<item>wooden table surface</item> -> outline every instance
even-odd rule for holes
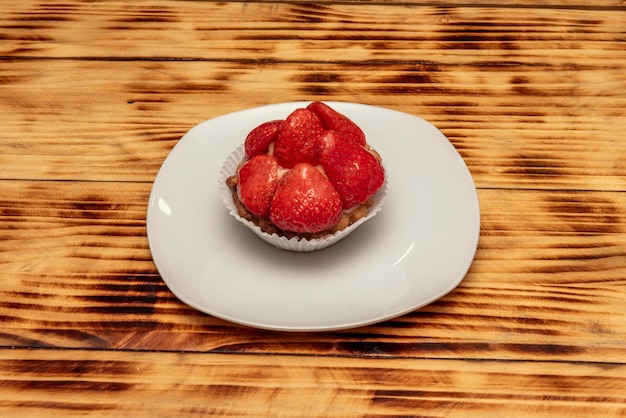
[[[382,1],[264,2],[155,0],[5,0],[0,7],[0,417],[63,417],[86,416],[176,417],[231,416],[626,417],[626,4],[621,0]],[[481,233],[475,260],[461,284],[444,298],[397,319],[361,328],[321,333],[284,333],[245,328],[196,311],[179,301],[161,280],[148,247],[145,216],[153,180],[167,155],[185,132],[201,121],[242,109],[295,100],[351,101],[394,109],[427,119],[445,134],[467,163],[477,188],[481,209]]]

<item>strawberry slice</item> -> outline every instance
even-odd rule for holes
[[[364,202],[370,197],[382,186],[385,176],[384,168],[376,156],[363,147],[358,145],[334,131],[327,131],[320,137],[319,159],[322,167],[330,182],[341,197],[343,208],[347,209]]]
[[[249,159],[256,155],[267,153],[271,142],[275,141],[284,124],[284,120],[276,120],[263,123],[252,130],[246,137],[244,145],[246,158]]]
[[[268,214],[270,204],[276,188],[278,172],[278,164],[276,159],[273,155],[262,154],[255,156],[246,162],[239,170],[238,191],[240,200],[251,213],[261,218],[266,218]]]
[[[365,135],[358,125],[344,115],[331,108],[331,107],[322,102],[313,102],[306,107],[314,112],[318,116],[326,130],[332,130],[337,132],[350,141],[365,147],[366,141]]]
[[[283,127],[275,141],[274,153],[280,165],[285,168],[293,168],[296,164],[304,162],[313,164],[317,164],[317,141],[319,136],[324,130],[320,120],[313,112],[307,109],[301,108],[291,113],[286,119]]]
[[[338,223],[342,214],[342,206],[340,197],[326,177],[313,165],[306,163],[300,163],[284,174],[277,182],[275,193],[270,205],[269,219],[281,229],[298,233],[316,233],[330,229]]]

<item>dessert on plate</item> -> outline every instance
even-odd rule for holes
[[[317,101],[295,110],[283,120],[272,120],[261,124],[250,131],[241,147],[229,156],[220,174],[220,184],[224,201],[233,215],[250,227],[263,239],[281,248],[298,251],[309,251],[323,248],[341,239],[364,221],[374,216],[381,208],[386,193],[386,176],[381,157],[367,142],[363,131],[350,119],[322,102]]]

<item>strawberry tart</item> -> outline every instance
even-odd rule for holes
[[[379,154],[367,143],[364,133],[352,120],[322,102],[315,102],[295,110],[284,119],[265,122],[250,131],[238,153],[231,155],[231,164],[236,163],[232,173],[222,180],[230,192],[228,206],[232,197],[232,214],[259,228],[261,238],[282,248],[305,251],[323,248],[339,240],[358,225],[374,215],[381,208],[386,182],[385,171]],[[291,241],[286,245],[280,245],[278,240]]]

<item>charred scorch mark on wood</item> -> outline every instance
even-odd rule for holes
[[[438,69],[436,68],[429,68],[427,69],[407,69],[395,75],[387,77],[381,77],[376,81],[383,84],[398,84],[417,85],[438,83],[437,73]]]
[[[133,372],[134,368],[131,363],[123,361],[63,360],[50,361],[46,360],[32,360],[22,359],[20,360],[6,360],[2,361],[3,370],[18,374],[35,374],[38,376],[46,376],[70,374],[73,375],[92,374],[116,376],[125,375]]]
[[[141,63],[143,77],[129,82],[124,85],[124,91],[129,93],[130,97],[127,103],[145,107],[145,110],[157,110],[161,104],[166,104],[173,101],[172,97],[180,95],[212,93],[222,93],[231,91],[231,84],[236,82],[238,76],[247,74],[247,70],[242,70],[235,64],[226,64],[227,69],[215,72],[210,72],[211,76],[204,78],[200,76],[189,76],[182,77],[171,72],[167,63],[156,61],[146,61]],[[148,74],[147,79],[144,74]]]
[[[623,232],[622,222],[626,216],[621,210],[614,206],[615,202],[611,200],[598,196],[590,197],[582,193],[572,192],[567,194],[563,193],[556,195],[547,195],[546,200],[547,211],[560,219],[560,221],[568,225],[567,229],[582,234],[617,234]]]
[[[13,20],[21,22],[69,22],[79,20],[70,14],[62,14],[54,13],[55,9],[44,14],[35,13],[29,14],[23,16],[15,17]],[[38,26],[41,28],[47,28],[52,26],[43,25],[45,26]]]
[[[440,44],[440,49],[484,50],[488,49],[505,51],[518,50],[522,48],[517,42],[524,37],[522,36],[517,37],[509,33],[515,33],[515,29],[510,28],[519,28],[518,32],[523,33],[528,32],[528,24],[517,22],[503,22],[499,20],[492,22],[488,20],[482,21],[476,21],[458,20],[452,16],[453,12],[446,10],[440,10],[439,14],[444,16],[444,24],[435,37],[436,41]]]
[[[299,86],[299,91],[305,95],[319,96],[331,94],[335,91],[342,89],[342,83],[349,81],[341,73],[328,71],[330,72],[313,72],[294,77],[294,81],[296,81]]]
[[[547,178],[551,178],[569,174],[569,170],[559,161],[550,155],[544,155],[537,153],[526,153],[514,155],[511,159],[508,160],[507,168],[502,172],[509,174],[531,176],[542,176]]]
[[[449,34],[441,35],[438,39],[441,44],[440,48],[452,50],[454,49],[471,50],[502,50],[506,51],[513,50],[518,50],[522,48],[516,44],[516,40],[513,36],[507,35],[495,35],[487,30],[483,31],[475,31],[459,34]]]
[[[563,413],[562,404],[571,404],[581,402],[594,402],[609,404],[621,404],[625,400],[620,396],[595,396],[591,397],[581,396],[579,391],[580,381],[576,379],[570,382],[561,375],[524,375],[525,385],[538,385],[541,389],[541,393],[531,394],[512,394],[508,392],[493,392],[477,394],[473,391],[463,392],[459,391],[437,390],[431,387],[417,390],[376,390],[372,396],[371,407],[402,410],[412,409],[419,410],[430,409],[439,413],[443,411],[459,411],[460,406],[468,410],[468,414],[481,408],[487,403],[509,404],[513,402],[520,402],[524,404],[535,404],[532,410],[540,409],[548,414],[559,415]],[[514,378],[520,378],[520,376],[507,376],[503,374],[499,376],[494,372],[492,378],[502,378],[509,382]],[[606,379],[602,379],[598,384],[606,384]],[[446,373],[441,373],[441,379],[449,375]],[[623,384],[619,380],[612,384]],[[554,406],[548,407],[544,404],[553,404]],[[443,382],[435,382],[435,386]],[[446,381],[445,385],[452,385]],[[590,381],[595,380],[590,376]],[[571,387],[575,390],[570,392]]]
[[[107,382],[96,381],[62,380],[37,380],[17,382],[13,382],[11,386],[15,389],[34,391],[43,391],[47,392],[51,390],[60,391],[90,391],[95,393],[108,392],[118,392],[130,390],[136,385],[129,383],[124,383],[111,381]]]
[[[128,86],[127,91],[134,94],[141,94],[141,96],[135,96],[131,99],[127,100],[127,103],[136,105],[139,110],[161,110],[163,104],[171,103],[172,99],[163,96],[170,96],[207,93],[222,93],[229,92],[231,89],[227,81],[216,80],[196,81],[171,80],[158,82],[154,80],[133,83]],[[153,93],[146,95],[144,91],[152,91]]]
[[[514,85],[527,84],[531,83],[531,80],[526,76],[518,75],[511,77],[510,83]]]
[[[7,332],[0,334],[0,340],[9,345],[37,347],[55,346],[59,340],[70,341],[69,345],[74,346],[74,342],[83,347],[106,347],[119,337],[114,335],[131,331],[138,333],[137,340],[148,338],[147,334],[153,331],[177,330],[181,325],[162,319],[179,315],[197,321],[211,323],[212,319],[176,300],[157,274],[144,277],[135,275],[116,275],[106,274],[101,276],[91,275],[85,277],[77,275],[75,279],[68,279],[37,281],[33,279],[24,281],[24,286],[32,288],[33,293],[0,291],[0,305],[5,309],[5,315],[0,318],[0,322],[35,331],[29,338]],[[36,336],[37,329],[52,329],[60,331],[48,331],[39,340]],[[23,315],[22,312],[37,312],[41,314],[33,316]],[[63,295],[58,295],[53,289],[63,289]],[[124,344],[133,343],[125,340]]]
[[[379,94],[396,93],[396,94],[430,91],[434,89],[440,92],[441,87],[435,87],[434,84],[439,82],[436,74],[442,70],[437,66],[423,65],[405,65],[395,74],[378,76],[375,74],[371,75],[371,83],[377,87],[369,88]],[[357,79],[347,77],[339,68],[326,71],[321,71],[317,70],[293,77],[293,81],[300,85],[300,91],[306,94],[329,94],[335,91],[345,91],[346,87],[349,83],[357,83],[362,81]]]
[[[427,326],[437,328],[458,321],[459,315],[466,319],[468,328],[473,327],[477,323],[483,323],[486,328],[491,326],[490,322],[495,320],[499,326],[516,327],[520,326],[537,327],[537,334],[555,335],[556,332],[550,331],[545,332],[544,328],[554,328],[566,326],[569,322],[559,319],[548,319],[540,316],[542,311],[570,315],[577,313],[578,303],[585,298],[556,298],[544,295],[539,292],[524,294],[520,292],[505,292],[500,289],[496,289],[491,292],[501,294],[503,299],[508,297],[514,299],[515,303],[507,304],[503,302],[499,304],[495,302],[483,302],[477,301],[477,296],[472,293],[459,291],[460,296],[450,297],[435,302],[431,311],[418,311],[413,315],[423,321],[428,318]],[[514,310],[518,315],[502,317],[497,316],[497,312],[504,307]],[[520,315],[520,311],[525,311],[527,306],[532,306],[525,315]],[[465,300],[473,300],[477,302],[469,302]],[[529,327],[528,332],[534,332]],[[450,313],[451,310],[458,313]],[[481,312],[476,314],[471,312]]]
[[[334,8],[321,4],[295,4],[290,7],[288,14],[291,15],[290,20],[294,22],[307,23],[322,23],[332,21],[334,20],[331,13]]]
[[[51,42],[56,40],[52,37],[47,35],[27,33],[28,34],[20,35],[15,34],[11,35],[4,34],[0,34],[0,40],[6,41],[21,42]]]
[[[18,332],[14,334],[7,332],[0,332],[0,345],[5,346],[22,347],[41,348],[54,347],[52,343],[45,342],[43,338],[41,339],[25,337]],[[10,323],[11,318],[4,316],[0,316],[0,322],[4,324]],[[55,333],[51,332],[46,336],[48,337]],[[86,341],[81,339],[80,341]]]
[[[517,95],[527,96],[548,97],[552,97],[556,98],[581,96],[581,92],[577,87],[578,83],[574,80],[568,80],[571,81],[561,87],[548,88],[544,87],[540,88],[533,84],[527,76],[517,75],[512,77],[510,81],[511,87],[511,91]]]
[[[133,9],[129,8],[126,16],[113,19],[113,22],[134,24],[155,23],[160,24],[177,23],[181,21],[179,17],[176,16],[176,14],[171,8],[158,6],[151,7],[145,7],[138,9]],[[114,27],[110,27],[109,29],[114,29]]]
[[[407,69],[394,75],[378,77],[375,81],[377,93],[390,94],[412,94],[417,93],[424,94],[428,92],[440,92],[444,89],[436,74],[440,71],[438,67],[433,66],[428,68]]]
[[[114,322],[113,315],[153,315],[156,311],[152,302],[146,303],[144,300],[122,299],[118,296],[112,300],[110,304],[104,305],[94,305],[69,307],[65,306],[53,305],[54,301],[43,304],[12,302],[0,302],[0,307],[10,310],[37,310],[38,312],[55,313],[65,313],[69,315],[74,313],[95,314],[106,314],[110,317],[110,322]],[[4,315],[3,320],[13,323],[31,323],[31,321],[17,316]],[[65,299],[71,299],[92,302],[94,298],[86,297],[68,297]],[[105,296],[99,298],[95,298],[98,303],[109,302]],[[61,324],[69,324],[70,322],[66,321],[51,321]],[[145,324],[151,323],[151,328],[155,325],[150,321],[140,323]],[[77,325],[76,321],[71,324]]]
[[[121,275],[117,277],[108,277],[100,281],[94,286],[88,284],[82,287],[85,294],[78,294],[71,297],[77,300],[89,304],[81,308],[84,312],[89,313],[116,315],[127,315],[138,314],[151,316],[158,312],[162,312],[166,308],[156,308],[162,297],[170,300],[174,299],[162,280],[156,276]],[[148,321],[151,327],[155,325],[152,321]]]
[[[562,344],[536,344],[530,343],[526,344],[512,343],[474,343],[470,342],[428,343],[421,342],[409,343],[395,343],[383,342],[361,341],[359,342],[338,342],[335,349],[341,353],[352,353],[370,356],[401,356],[412,355],[452,357],[464,358],[474,356],[480,357],[485,352],[495,351],[518,355],[521,353],[536,356],[565,358],[585,353],[584,347]]]
[[[343,74],[336,72],[311,72],[294,78],[294,80],[303,83],[340,83],[350,81]]]

